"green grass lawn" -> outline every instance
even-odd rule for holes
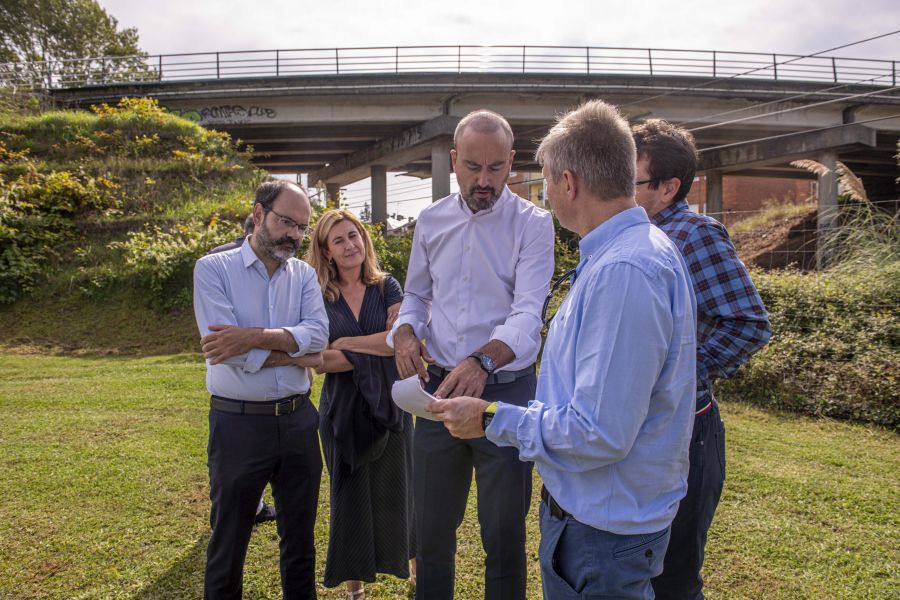
[[[209,508],[205,454],[207,427],[203,364],[195,354],[144,358],[69,358],[2,354],[0,366],[0,598],[199,598],[201,594]],[[900,443],[896,434],[882,429],[766,412],[729,402],[722,404],[728,430],[728,483],[711,533],[706,570],[709,598],[895,598],[900,585]],[[280,598],[275,527],[268,523],[254,532],[245,572],[246,598]],[[472,504],[462,529],[458,562],[457,598],[480,598],[483,556]],[[529,598],[541,597],[537,557],[537,497],[529,521]],[[369,587],[369,598],[404,598],[408,592],[405,582],[386,577]],[[327,489],[323,478],[317,537],[320,577],[327,533]],[[334,590],[321,589],[321,598],[340,598]]]

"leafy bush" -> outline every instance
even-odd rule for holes
[[[884,267],[852,273],[842,271],[808,274],[793,272],[755,272],[754,278],[770,315],[773,332],[771,341],[733,379],[719,382],[716,387],[726,398],[749,401],[756,404],[824,416],[873,422],[895,429],[900,425],[900,315],[897,310],[900,300],[900,261]]]
[[[197,221],[177,225],[164,229],[157,225],[148,230],[130,232],[125,242],[112,242],[109,247],[123,251],[125,262],[138,284],[146,288],[152,305],[163,309],[191,307],[192,274],[194,263],[211,249],[235,238],[242,232],[238,223],[224,222],[213,219],[207,224]]]
[[[376,227],[366,225],[370,230],[370,234],[373,240],[373,247],[382,270],[390,274],[403,285],[406,278],[408,263],[412,245],[412,232],[387,237],[383,237]]]
[[[0,305],[16,301],[34,288],[37,278],[44,269],[48,260],[56,256],[59,244],[72,238],[74,233],[73,218],[108,211],[118,206],[117,185],[105,177],[93,177],[83,172],[55,171],[48,173],[41,173],[25,151],[11,151],[0,141],[0,164],[16,164],[22,167],[23,174],[11,179],[0,176]]]

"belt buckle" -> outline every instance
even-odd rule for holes
[[[288,409],[292,409],[293,400],[292,399],[282,402],[275,404],[275,417],[289,414],[293,411],[290,410],[282,411],[282,407],[286,407]]]

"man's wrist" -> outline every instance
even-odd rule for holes
[[[489,375],[493,374],[497,368],[495,361],[490,355],[480,351],[475,351],[466,358],[473,358],[482,370]]]
[[[487,406],[482,414],[482,429],[486,431],[496,413],[497,407],[497,401],[492,402]]]
[[[415,331],[410,323],[404,323],[398,326],[394,336],[395,340],[398,335],[402,337],[407,335],[415,337]]]

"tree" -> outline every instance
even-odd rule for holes
[[[118,21],[110,15],[94,0],[3,0],[0,4],[0,61],[20,63],[14,67],[7,65],[7,72],[13,71],[18,75],[32,78],[48,86],[84,85],[103,81],[140,78],[149,72],[144,60],[145,55],[138,46],[138,31],[134,28],[118,29]]]

